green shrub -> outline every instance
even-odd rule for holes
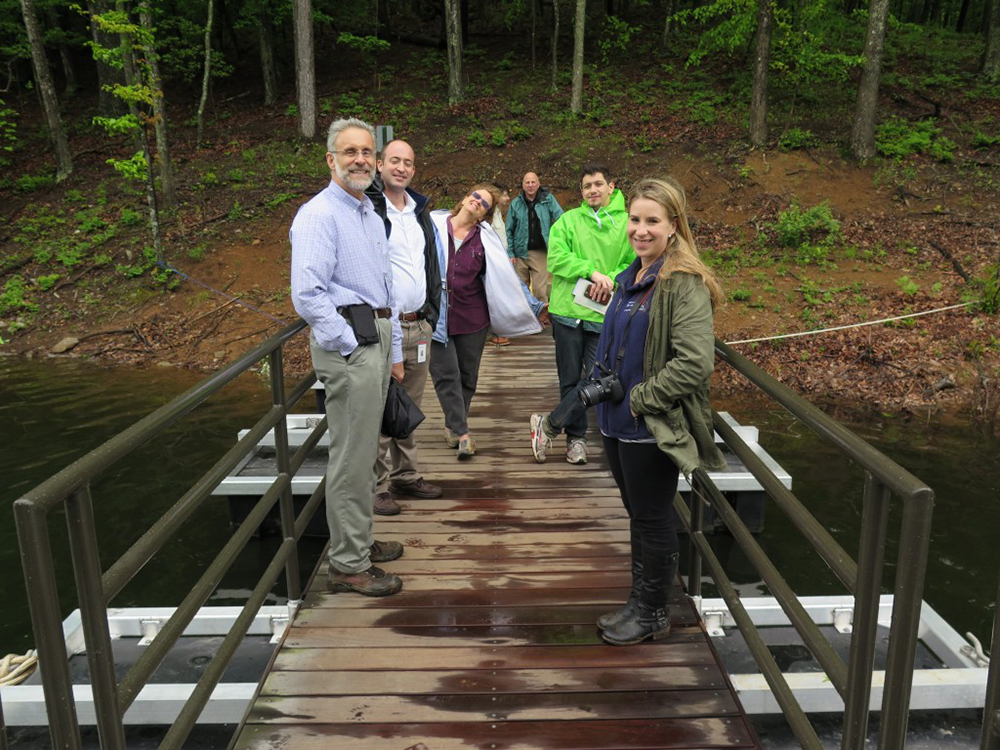
[[[912,297],[919,291],[919,285],[907,275],[905,275],[895,280],[895,282],[905,294]]]
[[[953,151],[958,146],[954,142],[940,135],[941,129],[928,120],[912,122],[896,117],[892,117],[879,126],[876,135],[876,148],[879,153],[889,158],[902,159],[912,154],[926,154],[942,162],[952,161],[954,157]]]
[[[35,280],[39,290],[46,291],[53,287],[57,281],[61,278],[61,274],[50,274],[37,277]]]
[[[990,315],[1000,314],[1000,264],[993,264],[986,267],[982,275],[973,278],[970,283],[970,290],[962,297],[966,301],[973,302],[973,308],[978,312]]]
[[[977,132],[973,137],[970,144],[971,148],[978,149],[989,148],[1000,144],[1000,134],[995,135],[991,135],[981,132]]]
[[[507,141],[505,132],[502,126],[496,126],[490,133],[490,144],[497,147],[501,147],[505,145]]]
[[[798,249],[810,242],[818,242],[831,243],[839,237],[840,225],[833,215],[826,201],[806,210],[796,204],[780,213],[771,227],[775,241],[781,247]]]
[[[55,177],[52,175],[23,175],[14,182],[15,189],[19,192],[32,192],[43,188],[50,187],[55,184]]]
[[[731,292],[730,297],[733,301],[747,301],[751,299],[752,295],[750,290],[741,287]]]
[[[140,212],[136,210],[128,208],[122,208],[119,215],[119,222],[124,226],[134,226],[140,224],[142,220],[142,216]]]
[[[817,145],[818,140],[814,134],[807,129],[803,129],[795,127],[786,131],[779,137],[778,144],[780,150],[787,151],[806,149]]]
[[[38,307],[27,299],[26,294],[26,285],[23,277],[19,275],[14,275],[8,279],[0,296],[0,315],[4,315],[15,312],[22,311],[37,311]]]
[[[220,181],[217,175],[212,171],[206,171],[200,178],[196,185],[196,189],[206,189],[210,187],[214,187],[220,184]]]

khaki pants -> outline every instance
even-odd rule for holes
[[[310,347],[315,371],[325,390],[325,403],[330,441],[326,484],[326,511],[330,534],[329,563],[334,570],[349,574],[365,571],[371,566],[369,549],[373,542],[372,517],[376,477],[374,468],[378,450],[381,422],[392,362],[391,325],[389,319],[376,319],[379,343],[358,347],[347,359],[338,352],[323,350],[311,336]]]
[[[530,271],[526,259],[516,258],[514,262],[514,267],[519,279],[530,289]]]
[[[403,388],[417,406],[421,405],[428,374],[431,349],[430,345],[432,332],[429,323],[424,320],[410,321],[401,321],[403,338],[404,376],[402,383]],[[377,476],[376,493],[388,491],[390,481],[408,483],[416,481],[421,478],[417,465],[417,450],[414,434],[405,439],[399,440],[382,435],[380,439],[376,469]],[[423,344],[423,362],[418,362],[418,347]]]
[[[539,250],[528,250],[527,264],[529,268],[531,281],[530,285],[531,293],[540,301],[548,303],[551,285],[551,276],[547,269],[547,252]]]

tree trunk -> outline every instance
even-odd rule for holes
[[[672,27],[672,17],[677,11],[677,0],[666,0],[665,5],[666,11],[662,36],[661,41],[661,46],[665,48],[667,46],[669,37]]]
[[[460,0],[445,0],[445,17],[449,76],[448,93],[450,106],[457,104],[464,98],[462,28],[461,9]]]
[[[122,81],[121,72],[102,61],[95,58],[95,62],[98,76],[99,100],[99,107],[101,114],[107,117],[113,117],[123,114],[125,110],[122,100],[112,94],[107,88]],[[118,45],[110,35],[102,30],[97,23],[90,21],[92,40],[95,45],[106,49],[110,49]],[[91,18],[102,13],[106,8],[106,4],[101,0],[89,0],[87,4],[89,14]]]
[[[875,144],[874,140],[877,105],[883,50],[889,5],[889,0],[870,0],[867,29],[863,56],[864,60],[851,136],[851,152],[857,159],[866,159],[875,155]],[[1000,0],[993,0],[999,4]]]
[[[150,72],[150,87],[153,92],[153,118],[158,167],[164,206],[171,210],[177,207],[176,183],[171,160],[168,135],[168,129],[162,82],[155,43],[151,9],[148,1],[139,4],[140,23],[147,33],[149,41],[144,50]]]
[[[207,17],[204,40],[204,67],[202,88],[197,115],[197,128],[196,147],[200,147],[203,139],[204,121],[204,111],[207,100],[208,92],[211,76],[211,36],[214,13],[214,0],[208,0],[207,9]]]
[[[750,140],[755,147],[763,147],[767,140],[767,111],[769,59],[773,18],[771,0],[758,0],[757,34],[750,120]]]
[[[56,153],[57,167],[57,182],[66,179],[72,172],[72,158],[63,128],[58,100],[45,53],[42,36],[35,11],[34,0],[20,0],[21,7],[32,56],[34,71],[50,137]]]
[[[584,42],[585,38],[586,0],[576,0],[576,15],[574,29],[574,47],[572,73],[571,111],[575,114],[579,114],[582,109]]]
[[[962,0],[962,2],[956,24],[956,31],[960,33],[964,30],[970,3],[970,0]]]
[[[981,75],[990,82],[1000,81],[1000,0],[990,0],[989,4],[986,9],[986,45],[983,56],[983,62],[981,68]]]
[[[146,120],[141,114],[135,101],[128,101],[129,112],[139,125],[136,131],[136,144],[143,156],[146,166],[146,178],[145,183],[151,231],[157,262],[163,263],[164,259],[159,220],[153,161],[146,130]],[[122,32],[120,39],[125,85],[132,87],[141,85],[140,74],[136,67],[133,48],[134,40]],[[128,12],[127,0],[118,0],[117,5],[118,12]]]
[[[65,41],[65,36],[61,34],[58,44],[58,49],[65,82],[64,95],[71,96],[77,91],[77,84],[73,62],[70,47]],[[46,9],[46,14],[50,27],[54,29],[62,29],[62,27],[56,7],[50,6]]]
[[[551,89],[554,94],[557,90],[557,74],[558,70],[557,61],[557,53],[559,34],[559,0],[553,0],[553,30],[551,44],[551,57],[552,61],[551,72]]]
[[[299,133],[305,139],[314,139],[316,132],[316,117],[315,68],[313,42],[312,0],[293,0],[293,18],[295,46],[297,98],[299,117]]]
[[[531,66],[533,70],[536,66],[536,27],[537,5],[536,0],[529,0],[531,11],[530,10],[531,28]]]
[[[258,20],[259,43],[262,72],[265,94],[264,105],[271,106],[276,102],[278,83],[274,52],[273,28],[266,12],[261,11]]]

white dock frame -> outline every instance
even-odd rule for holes
[[[154,683],[144,686],[124,717],[125,725],[168,725],[173,723],[195,688],[195,683]],[[112,641],[127,637],[140,638],[139,645],[148,645],[156,635],[160,626],[175,612],[174,608],[153,607],[145,608],[109,609],[108,620]],[[21,685],[0,687],[5,722],[9,726],[46,726],[48,722],[42,684]],[[197,720],[198,724],[234,724],[240,722],[256,691],[258,683],[220,683],[213,692],[205,709]],[[226,636],[243,608],[227,607],[202,607],[184,632],[184,636]],[[263,606],[255,617],[246,635],[269,635],[273,644],[277,644],[298,607],[298,602],[290,602],[285,606]],[[64,620],[63,628],[67,649],[67,658],[86,653],[80,610],[75,610]],[[96,725],[95,703],[90,685],[74,685],[73,690],[79,724]]]
[[[989,669],[972,658],[972,647],[928,603],[922,602],[918,639],[939,658],[944,666],[938,669],[914,669],[910,710],[983,708]],[[844,703],[824,672],[786,672],[784,676],[805,713],[844,712]],[[798,598],[816,624],[833,626],[843,633],[850,633],[854,602],[852,596],[813,596]],[[762,674],[730,674],[747,714],[781,714],[780,710]],[[770,597],[745,597],[740,601],[756,626],[760,628],[792,625],[775,599]],[[711,636],[726,637],[725,629],[735,629],[736,623],[722,599],[702,599],[695,604]],[[882,701],[885,671],[874,671],[869,709],[879,712]],[[887,629],[891,623],[893,595],[883,595],[880,599],[878,623]]]

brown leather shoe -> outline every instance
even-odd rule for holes
[[[441,487],[431,484],[421,477],[416,480],[411,482],[394,482],[390,483],[390,491],[399,494],[407,495],[419,498],[425,498],[430,499],[442,497],[443,491]]]
[[[359,573],[351,574],[341,573],[331,568],[328,574],[327,587],[331,593],[348,592],[356,592],[368,596],[378,597],[391,595],[399,592],[402,588],[402,582],[400,578],[373,565],[366,570]]]
[[[373,512],[378,515],[390,516],[399,514],[401,510],[400,506],[392,498],[388,492],[380,492],[375,495]]]
[[[403,547],[401,543],[393,541],[382,541],[374,540],[370,548],[370,561],[373,563],[380,563],[389,562],[400,558],[403,554]]]

